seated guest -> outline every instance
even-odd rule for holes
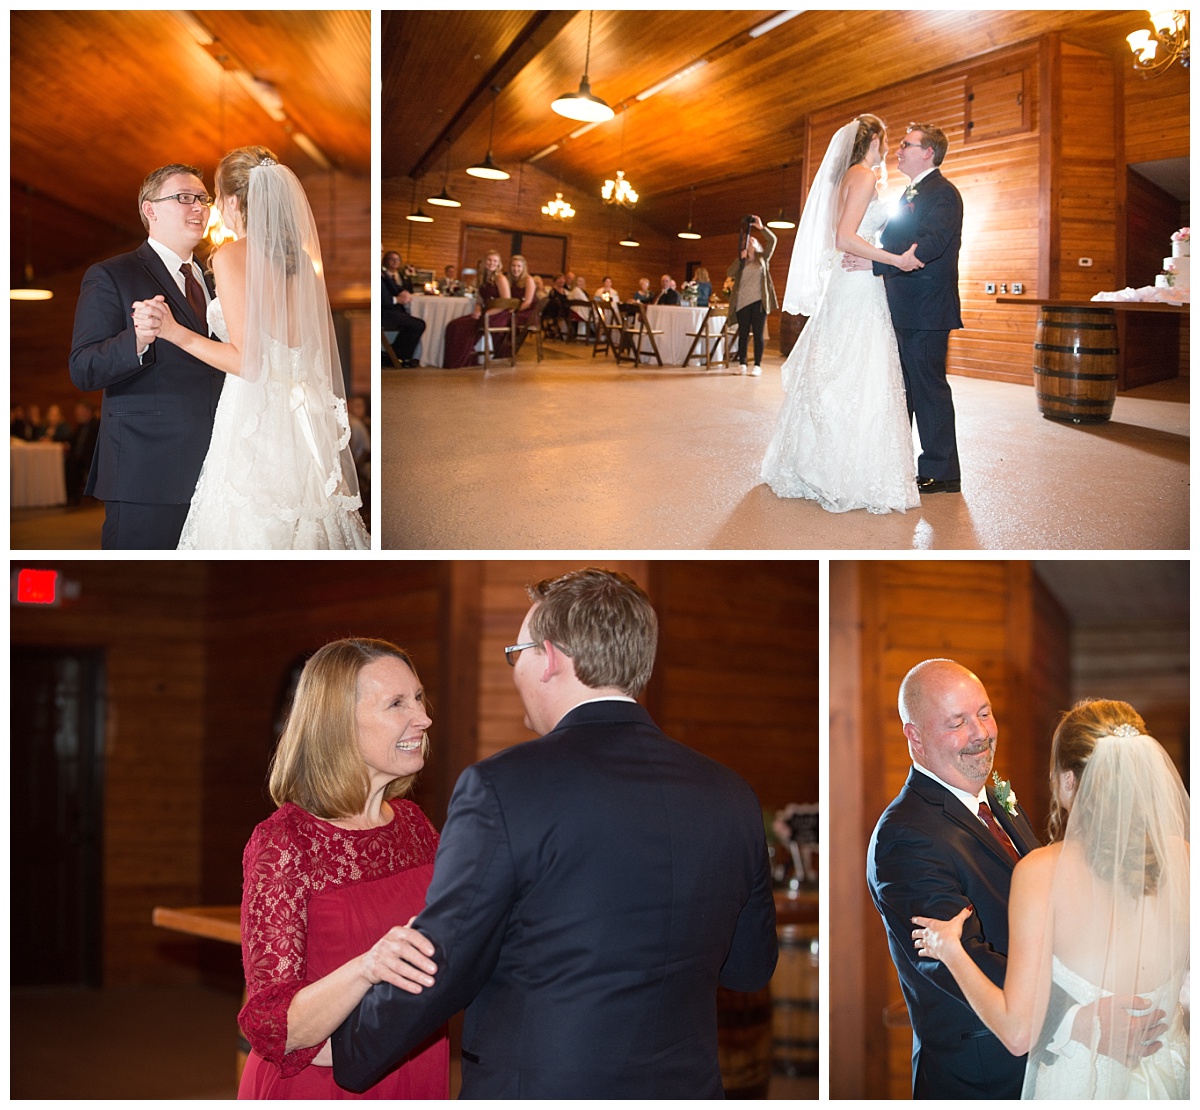
[[[76,425],[65,458],[65,471],[67,495],[70,504],[78,504],[82,498],[94,456],[100,423],[91,405],[78,401],[73,409]]]
[[[36,405],[30,405],[28,410],[29,420],[32,430],[30,439],[34,441],[40,440],[45,436],[46,430],[46,426],[42,419],[40,406]]]
[[[662,274],[661,279],[661,290],[653,303],[660,305],[679,305],[680,301],[675,282],[669,274]]]
[[[517,311],[518,348],[521,342],[523,330],[537,318],[539,307],[537,303],[538,285],[533,275],[529,274],[526,259],[521,255],[513,255],[510,261],[509,276],[512,297],[520,299],[521,304]]]
[[[621,300],[620,294],[614,288],[611,277],[605,276],[602,280],[602,284],[596,295],[596,299],[605,301],[614,304],[619,304]]]
[[[33,439],[33,426],[27,417],[24,406],[20,405],[15,405],[10,407],[10,438],[19,439],[29,441]]]
[[[644,277],[639,280],[639,286],[638,290],[633,297],[633,301],[644,304],[651,304],[654,300],[654,294],[651,292],[649,279]]]
[[[694,270],[693,278],[697,286],[697,306],[705,307],[709,305],[712,292],[712,286],[710,276],[706,268],[701,265]]]
[[[437,284],[439,289],[443,295],[454,295],[460,292],[462,288],[462,284],[458,277],[457,268],[451,264],[444,267],[444,273],[442,278],[438,279]]]
[[[388,333],[395,333],[395,338],[391,340],[392,346],[398,360],[406,367],[416,367],[420,362],[414,357],[416,346],[420,341],[426,326],[424,320],[412,315],[410,307],[413,291],[411,278],[401,270],[402,260],[397,252],[391,251],[384,255],[382,274],[382,329]],[[384,366],[390,365],[385,356]]]
[[[586,286],[585,278],[581,275],[576,277],[573,284],[569,288],[568,297],[573,302],[577,302],[572,308],[573,320],[576,335],[586,337],[589,318],[587,307],[579,307],[579,304],[586,305],[590,299]]]
[[[542,317],[544,331],[549,335],[555,335],[561,338],[565,337],[568,323],[572,314],[564,274],[560,274],[555,277],[552,287],[548,291],[547,300]]]
[[[460,368],[475,365],[477,356],[476,344],[480,336],[480,322],[484,306],[497,299],[507,299],[513,296],[507,276],[503,273],[501,257],[498,251],[492,250],[478,266],[479,286],[477,290],[475,307],[472,314],[454,319],[446,326],[443,367],[448,368]],[[498,314],[492,321],[497,327],[508,320],[506,314]],[[501,343],[497,343],[496,357],[501,357],[500,351]],[[503,341],[503,349],[507,352],[507,337]]]
[[[46,441],[68,443],[72,435],[72,428],[64,419],[61,409],[57,404],[53,404],[48,408],[45,430],[41,439]]]
[[[347,400],[347,412],[350,430],[349,448],[353,459],[365,508],[369,503],[371,472],[371,448],[370,415],[366,397],[360,394],[353,394]]]

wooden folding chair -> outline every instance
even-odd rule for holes
[[[539,364],[543,359],[543,324],[542,319],[548,301],[544,299],[537,306],[537,311],[527,324],[519,329],[518,336],[521,346],[531,333],[535,338],[536,359]]]
[[[655,336],[663,334],[661,329],[655,330],[650,325],[644,304],[636,302],[636,313],[625,317],[622,332],[622,339],[628,341],[628,349],[623,341],[621,350],[625,353],[618,353],[618,363],[624,358],[629,358],[636,365],[640,365],[642,355],[652,356],[661,368],[664,364],[656,342]],[[651,352],[642,352],[642,339],[649,339]]]
[[[619,339],[614,343],[614,333],[619,337],[622,329],[622,319],[617,306],[612,302],[597,298],[592,303],[594,322],[593,358],[597,353],[607,354],[611,352],[616,355]]]
[[[703,358],[706,370],[710,370],[715,366],[726,366],[730,363],[727,336],[730,320],[730,305],[710,305],[697,333],[686,333],[693,339],[682,365],[686,367],[693,358]],[[719,350],[722,357],[713,358],[714,350]],[[711,325],[719,322],[719,328],[714,332]],[[702,346],[702,351],[697,351],[697,346]],[[736,318],[733,325],[736,329]]]
[[[381,330],[381,339],[383,352],[387,357],[393,368],[402,369],[403,365],[397,356],[391,342],[388,337],[388,332],[385,330]]]
[[[483,366],[486,370],[495,359],[493,352],[495,339],[508,334],[510,342],[510,365],[516,367],[516,311],[520,306],[520,300],[513,298],[496,298],[487,305],[481,317],[481,333],[483,337],[483,347],[482,351],[483,359]],[[499,325],[493,323],[494,317],[508,310],[509,318]]]

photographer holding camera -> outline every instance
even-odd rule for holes
[[[769,268],[769,264],[778,240],[772,231],[764,226],[757,215],[742,217],[739,247],[739,259],[728,268],[727,275],[735,280],[730,295],[730,307],[736,314],[738,325],[738,351],[739,373],[747,374],[747,351],[751,329],[754,337],[754,364],[751,373],[755,376],[761,375],[765,316],[779,308]],[[765,246],[751,234],[751,229],[760,232],[766,242]]]

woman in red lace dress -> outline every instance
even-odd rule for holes
[[[444,1030],[419,1048],[378,1084],[359,1096],[336,1086],[328,1038],[375,982],[386,981],[414,993],[433,982],[432,944],[407,925],[423,906],[433,867],[438,835],[417,806],[403,799],[426,760],[429,719],[422,689],[407,653],[380,640],[341,640],[322,647],[306,664],[272,765],[269,790],[279,809],[255,829],[244,853],[242,943],[248,998],[238,1020],[252,1048],[239,1089],[239,1098],[446,1098],[448,1094],[448,1048]]]

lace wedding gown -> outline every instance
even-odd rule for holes
[[[1162,1009],[1167,1015],[1167,1033],[1162,1037],[1163,1047],[1157,1053],[1143,1059],[1131,1070],[1110,1057],[1079,1050],[1077,1046],[1068,1043],[1063,1054],[1054,1058],[1053,1064],[1031,1063],[1036,1073],[1026,1075],[1026,1099],[1186,1099],[1189,1095],[1189,1036],[1184,1023],[1178,990],[1169,987],[1155,992],[1143,992],[1151,1001],[1151,1008]],[[1053,956],[1052,980],[1075,1001],[1085,1005],[1108,994]]]
[[[873,513],[901,512],[920,505],[915,479],[914,451],[900,361],[882,279],[868,271],[848,272],[841,268],[841,252],[831,252],[825,264],[830,268],[827,291],[782,368],[782,377],[786,398],[762,466],[761,476],[779,497],[814,499],[832,513],[864,508]],[[887,220],[887,207],[877,195],[869,204],[857,234],[872,243]]]
[[[370,538],[357,509],[361,499],[338,493],[340,473],[327,474],[316,449],[312,423],[313,419],[335,419],[345,446],[350,434],[345,401],[326,390],[323,397],[304,379],[321,380],[322,375],[304,375],[304,351],[271,340],[259,381],[250,382],[236,375],[227,375],[214,419],[212,437],[180,539],[179,550],[272,550],[305,549],[370,550]],[[209,303],[209,328],[224,342],[229,337],[219,299]],[[234,426],[238,409],[251,412],[239,428]]]

